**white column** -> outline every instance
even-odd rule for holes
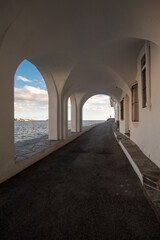
[[[82,130],[82,106],[79,104],[77,108],[77,132],[81,132]]]
[[[61,140],[67,138],[68,134],[68,102],[66,96],[62,97],[61,92],[62,91],[58,91],[57,83],[55,81],[51,72],[45,72],[41,71],[42,74],[46,83],[48,91],[49,104],[48,109],[49,107],[49,140]]]
[[[82,108],[80,103],[76,101],[78,100],[76,98],[73,94],[70,98],[71,100],[71,131],[74,132],[81,132],[82,130]]]
[[[57,96],[53,94],[49,94],[49,106],[48,104],[49,112],[49,117],[48,122],[49,132],[49,136],[48,136],[50,140],[58,140],[58,101]]]
[[[62,99],[62,98],[59,94],[58,97],[57,106],[57,110],[54,114],[54,117],[56,117],[56,121],[54,119],[54,123],[56,122],[55,127],[57,130],[57,139],[53,139],[55,140],[59,140],[66,139],[68,136],[68,108],[67,101],[64,100],[66,99]]]
[[[58,140],[59,138],[59,130],[58,132],[59,124],[58,120],[59,104],[58,94],[54,80],[51,73],[50,72],[46,72],[40,71],[43,76],[44,79],[47,87],[48,93],[48,126],[49,130],[48,135],[49,140]]]
[[[77,132],[77,106],[76,99],[74,95],[73,94],[70,98],[71,104],[71,132]]]

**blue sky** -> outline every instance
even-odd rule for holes
[[[38,70],[33,64],[26,60],[24,60],[18,67],[16,72],[15,75],[15,85],[14,83],[15,88],[22,88],[26,85],[32,86],[35,87],[40,87],[42,89],[47,90],[46,87],[45,83],[42,76]],[[19,78],[21,77],[25,79],[23,79]]]
[[[14,99],[15,109],[15,118],[22,118],[26,119],[26,118],[38,120],[44,120],[48,119],[48,95],[46,86],[42,76],[35,66],[25,59],[19,66],[15,74],[14,81],[14,95],[15,101]],[[110,106],[109,97],[105,95],[95,95],[88,100],[85,104],[83,108],[83,120],[106,120],[110,115],[112,116],[114,115],[113,110]],[[68,109],[68,115],[70,121],[70,111],[71,109],[69,100]]]

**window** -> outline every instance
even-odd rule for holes
[[[145,108],[146,106],[147,99],[146,92],[146,56],[145,53],[141,60],[141,72],[142,86],[142,108]]]
[[[132,121],[139,121],[139,109],[138,94],[138,84],[136,84],[132,86]]]
[[[121,120],[124,120],[124,99],[122,99],[120,103],[121,109]]]
[[[142,72],[142,107],[145,108],[146,106],[146,70],[144,67],[144,70]]]

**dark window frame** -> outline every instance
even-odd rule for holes
[[[139,106],[138,91],[138,83],[137,83],[133,85],[132,88],[132,121],[135,122],[139,122]]]
[[[121,109],[120,108],[121,112],[121,120],[124,120],[124,98],[123,98],[120,103]]]
[[[142,93],[142,108],[144,108],[148,105],[146,104],[147,102],[147,94],[146,79],[146,55],[145,53],[141,59],[141,77]]]

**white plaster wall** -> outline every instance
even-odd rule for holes
[[[151,59],[150,57],[151,62],[150,66],[151,72],[151,110],[150,110],[146,107],[147,108],[142,108],[142,102],[141,81],[141,77],[140,60],[143,55],[144,51],[144,47],[141,51],[138,58],[137,65],[138,63],[137,70],[138,91],[139,95],[139,122],[132,122],[131,120],[130,126],[131,134],[131,138],[140,148],[144,153],[147,156],[159,167],[160,167],[160,91],[159,93],[160,87],[160,48],[154,44],[152,42],[151,44]]]
[[[115,108],[115,122],[118,121],[119,121],[119,111],[120,107],[118,103],[116,103],[115,106],[114,110]]]
[[[129,121],[130,117],[130,110],[129,105],[130,107],[129,103],[130,104],[128,95],[126,95],[124,103],[125,109],[124,117],[125,123],[125,133],[129,133],[130,127]]]
[[[130,115],[129,106],[129,99],[128,94],[127,96],[124,92],[122,95],[122,98],[121,99],[125,98],[124,99],[124,120],[121,120],[121,108],[119,105],[119,118],[120,122],[119,120],[120,127],[120,131],[123,135],[124,134],[127,132],[128,134],[129,126],[129,117],[130,119],[129,113]]]
[[[125,134],[125,121],[124,120],[120,120],[119,125],[120,132],[123,134]]]

